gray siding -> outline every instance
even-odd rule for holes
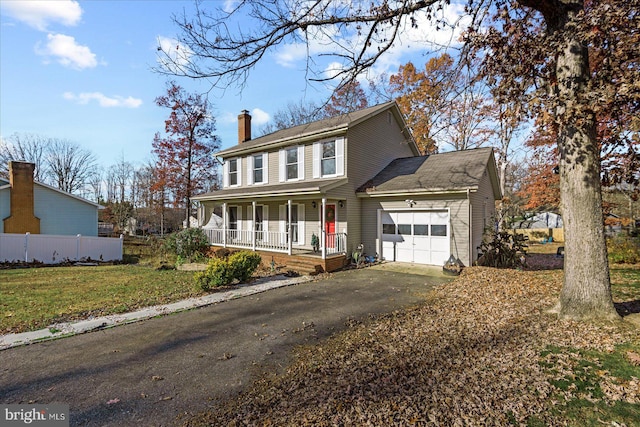
[[[495,220],[495,200],[488,171],[485,171],[478,187],[478,191],[471,193],[470,198],[472,209],[472,221],[471,241],[472,258],[474,262],[477,258],[477,248],[481,243],[486,228],[494,226]]]
[[[348,131],[345,150],[346,162],[346,170],[350,183],[355,190],[372,178],[393,160],[397,158],[414,156],[409,142],[405,140],[402,130],[392,115],[389,123],[388,110],[376,116],[359,124]]]

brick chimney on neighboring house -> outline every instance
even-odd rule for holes
[[[251,140],[251,116],[247,110],[243,110],[238,117],[238,144],[242,144],[244,142]]]
[[[9,162],[10,190],[10,216],[4,219],[4,233],[17,233],[22,234],[28,232],[35,234],[40,234],[40,219],[34,215],[34,173],[35,165],[32,163],[13,161]]]

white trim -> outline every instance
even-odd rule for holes
[[[279,150],[279,182],[285,182],[286,180],[286,148],[283,148]]]
[[[305,146],[303,145],[299,145],[297,151],[298,160],[297,158],[298,166],[298,180],[304,180],[305,178],[305,155],[304,150],[305,152]]]
[[[312,173],[313,178],[320,178],[321,174],[320,172],[321,168],[321,150],[322,142],[313,142],[312,151],[313,156],[312,159],[312,169],[313,175]]]
[[[343,176],[345,169],[345,155],[344,138],[342,137],[336,139],[336,176]]]
[[[254,155],[250,155],[246,157],[247,163],[247,185],[251,185],[254,184],[254,177],[253,179],[254,171]]]

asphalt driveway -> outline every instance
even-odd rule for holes
[[[437,274],[437,270],[409,268],[390,264],[336,273],[327,279],[290,286],[193,310],[99,331],[0,351],[0,402],[5,403],[65,403],[70,405],[71,425],[94,426],[174,426],[177,417],[197,413],[217,404],[218,400],[232,397],[263,373],[281,369],[289,363],[292,349],[297,345],[315,342],[347,328],[353,322],[367,319],[369,315],[388,312],[420,302],[432,287],[449,279]]]

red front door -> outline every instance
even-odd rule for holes
[[[336,237],[335,234],[336,230],[335,229],[336,225],[335,222],[336,212],[334,204],[327,204],[326,207],[325,221],[326,241],[326,248],[335,248],[335,241]]]

